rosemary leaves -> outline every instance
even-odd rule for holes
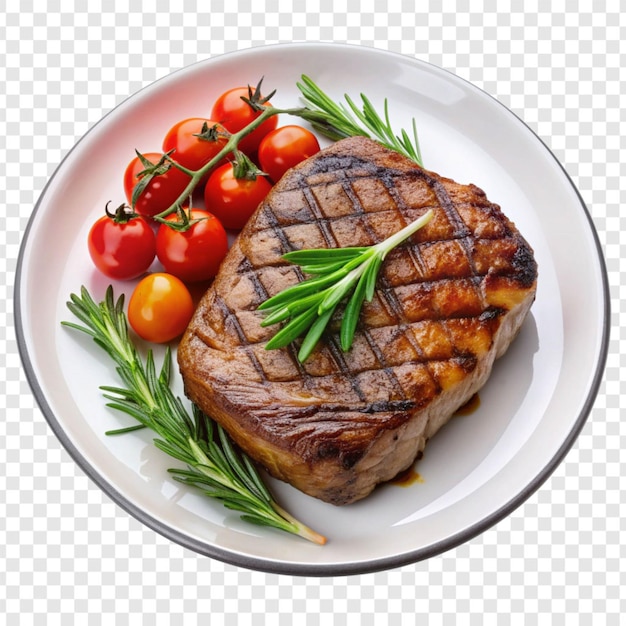
[[[284,347],[304,334],[298,353],[298,361],[303,362],[308,358],[320,339],[339,303],[350,296],[343,314],[340,333],[341,350],[347,351],[351,347],[363,301],[371,301],[374,294],[376,281],[381,265],[389,252],[429,222],[434,214],[431,209],[423,215],[380,243],[367,247],[316,249],[288,252],[283,258],[300,266],[302,271],[313,276],[282,291],[261,304],[258,309],[268,313],[261,326],[268,326],[281,322],[287,322],[265,346],[269,350]]]
[[[133,417],[140,424],[109,433],[118,434],[140,427],[147,427],[157,434],[154,444],[162,451],[185,464],[187,469],[169,469],[175,480],[200,488],[209,497],[219,500],[227,507],[241,512],[242,519],[260,525],[271,526],[300,536],[315,543],[324,544],[326,539],[294,518],[275,502],[250,459],[234,447],[224,430],[194,405],[191,417],[180,399],[174,395],[170,387],[171,356],[168,348],[161,370],[157,373],[152,351],[148,351],[145,365],[129,335],[122,295],[115,301],[112,287],[108,286],[104,301],[97,304],[86,289],[82,287],[80,295],[72,294],[67,306],[83,325],[65,321],[61,324],[86,333],[113,359],[123,387],[101,386],[109,406]]]

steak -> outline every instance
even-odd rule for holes
[[[510,220],[475,185],[463,185],[423,169],[410,160],[364,137],[341,140],[287,172],[255,212],[232,246],[213,284],[203,297],[177,351],[187,396],[225,428],[235,442],[274,476],[308,494],[340,506],[366,497],[377,484],[391,479],[414,463],[428,441],[487,381],[495,359],[502,355],[515,337],[535,298],[537,271],[532,249]],[[434,212],[433,220],[388,255],[379,275],[374,299],[362,308],[352,348],[344,353],[339,346],[340,309],[311,356],[303,364],[297,360],[298,344],[272,351],[264,348],[279,326],[262,328],[263,313],[256,308],[269,297],[304,278],[299,269],[280,258],[288,251],[306,248],[361,246],[377,244],[429,210]]]

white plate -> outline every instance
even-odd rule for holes
[[[31,218],[20,253],[15,298],[19,346],[30,384],[53,431],[84,471],[121,506],[154,530],[197,552],[252,569],[302,575],[354,574],[399,566],[435,555],[475,536],[519,506],[553,471],[580,431],[597,393],[607,351],[609,303],[606,274],[595,231],[580,196],[557,160],[529,128],[502,105],[476,87],[437,67],[395,54],[362,47],[311,43],[255,48],[208,60],[178,71],[135,94],[95,125],[67,156],[46,187]],[[359,504],[338,508],[303,495],[287,485],[268,479],[277,499],[296,516],[329,538],[322,548],[291,535],[246,524],[235,513],[171,480],[165,471],[174,463],[151,444],[151,436],[143,431],[108,439],[104,430],[129,424],[129,418],[106,408],[97,386],[117,383],[111,364],[90,339],[59,324],[70,317],[64,302],[84,284],[100,299],[108,282],[93,270],[86,249],[87,230],[108,201],[123,201],[122,174],[135,148],[146,152],[160,149],[161,136],[180,117],[208,115],[214,97],[228,88],[264,80],[265,87],[278,89],[273,104],[292,107],[299,102],[295,83],[303,72],[311,76],[321,87],[340,100],[345,92],[356,97],[364,90],[378,106],[387,96],[395,125],[407,128],[415,116],[426,167],[462,183],[476,183],[511,217],[534,248],[539,267],[538,297],[518,339],[497,365],[480,398],[480,408],[468,416],[455,418],[430,442],[417,468],[423,480],[406,487],[385,485]],[[118,283],[115,293],[128,292],[129,286]]]

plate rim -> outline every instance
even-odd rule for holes
[[[424,60],[386,49],[355,44],[332,42],[288,42],[244,48],[205,58],[170,72],[129,95],[104,115],[85,132],[60,161],[39,195],[22,236],[16,266],[13,293],[13,313],[18,350],[28,383],[39,408],[60,443],[80,469],[109,497],[127,513],[164,537],[199,554],[230,564],[261,572],[302,576],[330,576],[363,574],[391,569],[422,561],[457,547],[484,532],[510,514],[531,496],[552,474],[574,444],[586,422],[595,402],[604,374],[609,349],[611,304],[608,274],[602,246],[590,212],[581,194],[565,168],[547,144],[522,118],[493,96],[481,88],[451,71]],[[462,81],[466,87],[477,91],[499,105],[525,127],[554,160],[575,194],[587,220],[587,226],[594,245],[600,275],[603,300],[603,321],[599,343],[599,353],[586,399],[568,434],[551,459],[531,482],[496,511],[441,541],[403,553],[366,561],[358,560],[341,563],[299,563],[249,555],[196,539],[169,526],[130,501],[99,473],[73,444],[52,410],[40,385],[28,351],[24,328],[21,296],[24,258],[31,232],[48,190],[70,156],[106,119],[131,99],[160,82],[196,67],[229,56],[252,54],[256,51],[277,48],[301,48],[305,46],[342,49],[361,50],[428,67],[446,74],[453,80]]]

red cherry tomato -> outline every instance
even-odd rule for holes
[[[141,280],[135,288],[129,301],[128,310],[128,319],[131,326],[136,333],[145,340],[156,343],[163,343],[173,340],[183,333],[190,321],[194,311],[194,304],[189,291],[182,281],[171,275],[164,273],[152,273]]]
[[[225,144],[227,140],[223,137],[219,137],[215,140],[203,139],[197,136],[202,133],[204,124],[209,129],[216,127],[216,122],[199,118],[188,118],[178,122],[166,133],[163,143],[163,152],[174,150],[170,157],[187,169],[195,171],[200,169],[216,156]]]
[[[314,134],[302,127],[294,125],[288,125],[276,129],[265,136],[259,145],[258,156],[261,169],[268,174],[273,181],[277,182],[287,170],[316,153],[320,150],[320,145]]]
[[[177,199],[192,178],[172,165],[165,173],[154,176],[141,193],[133,209],[142,216],[152,217],[167,210]],[[133,191],[139,180],[138,174],[146,170],[146,166],[137,155],[128,165],[125,171],[123,182],[127,201],[131,205]],[[153,164],[157,164],[163,155],[156,153],[148,153],[142,156]]]
[[[159,226],[156,238],[156,253],[159,260],[167,272],[188,283],[208,280],[216,275],[220,265],[228,250],[227,234],[220,221],[212,214],[207,211],[192,209],[189,213],[190,221],[197,220],[187,231],[178,231],[164,223]],[[175,213],[165,219],[174,222],[179,218]]]
[[[232,163],[227,163],[214,171],[210,176],[204,191],[205,206],[220,220],[225,228],[236,229],[241,229],[271,189],[271,185],[264,176],[258,176],[253,180],[246,178],[236,178]]]
[[[211,118],[218,121],[231,133],[235,133],[244,128],[262,113],[255,110],[241,98],[249,98],[251,93],[255,98],[257,89],[245,87],[238,87],[227,91],[220,95],[215,102],[211,112]],[[266,120],[251,133],[243,138],[238,145],[239,150],[249,155],[253,154],[257,149],[262,138],[269,132],[277,127],[278,120],[276,114]],[[270,106],[270,102],[264,102],[260,93],[257,98],[263,106]]]
[[[151,265],[155,257],[155,238],[154,233],[147,221],[142,217],[132,214],[125,205],[121,205],[114,214],[108,212],[93,224],[88,235],[88,249],[93,262],[100,271],[107,276],[114,279],[127,280],[135,278],[144,273]]]

